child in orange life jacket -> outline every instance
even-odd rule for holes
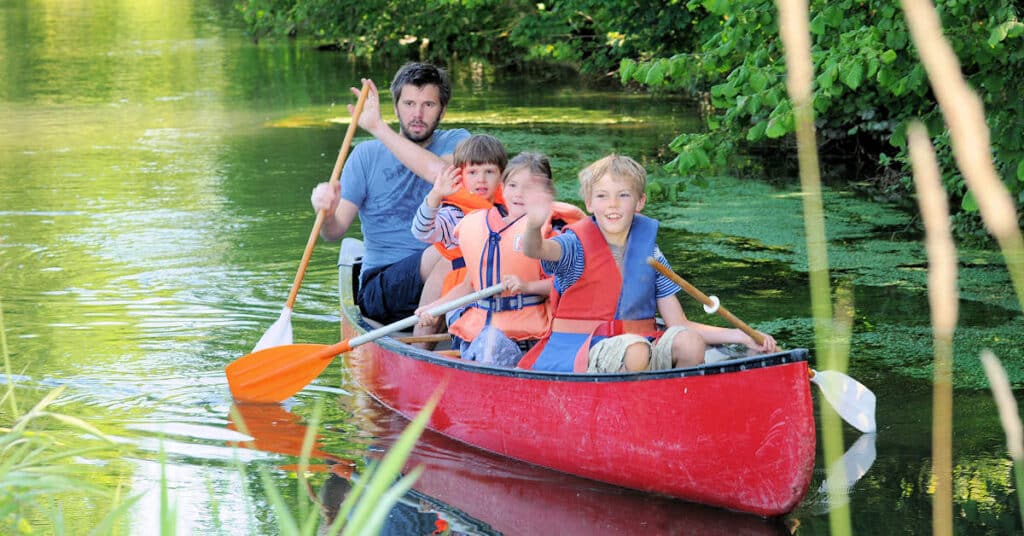
[[[503,281],[508,289],[500,296],[481,300],[469,306],[458,320],[449,326],[449,331],[459,339],[463,358],[512,367],[522,355],[521,351],[548,333],[552,305],[546,300],[551,289],[551,280],[542,273],[539,262],[523,255],[521,249],[521,237],[526,225],[523,189],[528,181],[539,181],[550,193],[552,189],[550,163],[545,156],[534,153],[522,153],[511,160],[503,175],[503,193],[508,209],[507,215],[494,208],[477,211],[465,216],[455,231],[467,265],[467,278],[438,301],[448,301]],[[582,219],[584,215],[580,208],[564,203],[555,203],[551,216],[542,226],[541,232],[548,236],[556,231],[552,228]],[[426,310],[432,306],[423,306],[417,312],[423,322],[433,322]]]
[[[434,180],[432,188],[418,208],[411,226],[412,235],[421,241],[433,244],[443,256],[451,262],[452,270],[445,278],[442,288],[442,296],[465,278],[465,263],[454,232],[455,227],[467,213],[497,205],[503,211],[500,181],[508,159],[507,154],[501,142],[492,136],[483,134],[472,136],[459,143],[453,154],[453,165],[443,168]],[[449,313],[446,317],[450,325],[461,313],[461,309]]]
[[[645,260],[650,256],[667,265],[665,258],[655,242],[658,221],[639,215],[645,204],[646,171],[634,159],[614,154],[594,162],[580,173],[580,191],[590,217],[567,227],[563,234],[549,239],[543,237],[543,228],[550,214],[551,194],[542,186],[529,188],[527,199],[527,226],[523,241],[523,253],[540,260],[545,272],[554,276],[554,288],[559,295],[553,316],[551,333],[525,356],[518,366],[538,370],[572,372],[629,372],[693,366],[703,363],[706,344],[740,343],[760,352],[776,351],[776,342],[768,335],[761,346],[741,331],[702,324],[688,320],[675,294],[681,289],[676,284],[650,267]],[[656,335],[655,318],[657,312],[669,328],[652,343],[650,339]]]

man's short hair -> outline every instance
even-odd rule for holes
[[[418,88],[433,84],[438,87],[441,108],[446,108],[451,95],[451,89],[447,74],[445,70],[431,64],[414,62],[403,65],[396,73],[390,87],[394,105],[398,104],[403,86],[410,84]]]

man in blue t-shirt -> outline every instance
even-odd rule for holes
[[[391,84],[395,112],[400,124],[399,134],[381,119],[377,91],[372,82],[359,124],[378,139],[361,143],[354,148],[343,169],[340,186],[322,182],[313,190],[312,201],[314,210],[328,209],[328,215],[321,229],[321,236],[328,240],[337,240],[345,234],[358,213],[365,245],[358,301],[362,314],[385,324],[410,316],[421,303],[429,303],[440,297],[441,284],[451,265],[435,249],[416,239],[409,230],[419,204],[430,190],[434,179],[459,142],[471,135],[465,129],[437,130],[452,92],[445,71],[430,64],[410,63],[400,68]],[[411,169],[394,155],[409,151],[409,146],[431,153],[433,159]],[[417,328],[417,333],[427,333],[429,329]]]

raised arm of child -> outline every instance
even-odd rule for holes
[[[525,256],[537,259],[551,261],[556,261],[561,258],[562,248],[556,241],[543,238],[543,228],[551,220],[553,196],[548,183],[531,177],[524,189],[524,203],[526,207],[527,225],[522,241],[522,250]]]
[[[418,240],[429,243],[441,242],[446,245],[455,244],[453,232],[454,228],[461,219],[461,210],[454,207],[450,211],[440,207],[444,197],[455,193],[461,187],[461,173],[459,169],[453,166],[446,166],[437,175],[430,190],[419,207],[411,225],[411,232]],[[456,210],[460,214],[453,214]]]

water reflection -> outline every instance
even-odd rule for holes
[[[556,535],[575,534],[713,534],[776,535],[788,533],[784,522],[649,495],[574,477],[493,455],[428,431],[424,432],[405,468],[423,466],[424,472],[391,514],[382,534],[428,534],[437,528],[439,519],[456,534]],[[307,430],[294,415],[276,405],[239,405],[237,412],[246,425],[234,424],[231,428],[246,429],[253,440],[238,445],[293,456],[298,455]],[[372,443],[365,456],[377,460],[394,443],[408,422],[364,395],[355,398],[353,412],[361,430],[372,433]],[[315,444],[313,457],[325,460],[327,465],[313,465],[329,472],[317,495],[328,521],[360,474],[348,461],[322,451],[322,442]]]
[[[19,405],[30,406],[56,386],[68,386],[54,407],[95,424],[120,442],[112,455],[82,461],[92,484],[147,494],[139,518],[153,519],[158,506],[159,452],[166,452],[169,485],[180,507],[183,532],[276,534],[265,515],[246,505],[264,500],[258,478],[243,479],[231,463],[236,456],[248,466],[292,466],[295,446],[230,449],[209,427],[226,426],[230,402],[223,366],[247,353],[280,312],[314,218],[309,206],[310,188],[330,174],[344,131],[345,88],[366,75],[386,81],[397,66],[378,61],[368,66],[291,41],[253,43],[242,33],[231,0],[61,2],[0,2],[0,291]],[[835,276],[854,286],[856,313],[851,374],[878,394],[877,460],[849,494],[854,526],[862,534],[930,532],[930,338],[923,247],[892,232],[906,227],[905,213],[832,188],[826,192]],[[648,211],[664,220],[662,247],[676,268],[696,284],[711,288],[757,327],[783,335],[788,346],[813,346],[798,193],[785,179],[771,183],[749,177],[713,179],[711,189],[694,188],[650,201]],[[455,93],[447,123],[497,135],[513,151],[542,150],[553,158],[559,198],[576,199],[575,175],[582,165],[613,150],[641,158],[653,174],[666,179],[659,154],[675,134],[702,128],[692,103],[664,96],[590,90],[573,77],[516,75],[452,64]],[[957,532],[1020,534],[1020,514],[1004,437],[987,391],[957,391],[954,446]],[[961,327],[957,334],[956,381],[981,386],[976,356],[982,346],[1019,358],[1024,327],[999,256],[974,251],[961,265]],[[295,341],[337,342],[336,243],[317,246],[294,310]],[[333,367],[293,401],[291,419],[305,415],[312,401],[327,401],[319,453],[362,459],[366,448],[353,411],[330,408],[357,387],[345,384],[341,367]],[[815,484],[799,517],[799,534],[828,533],[826,505],[817,501]],[[82,501],[62,504],[68,520],[97,522],[105,513]],[[563,491],[579,488],[545,475],[518,475],[505,480],[537,479]],[[287,471],[273,471],[285,496],[295,491]],[[452,463],[434,461],[440,474],[452,474]]]

